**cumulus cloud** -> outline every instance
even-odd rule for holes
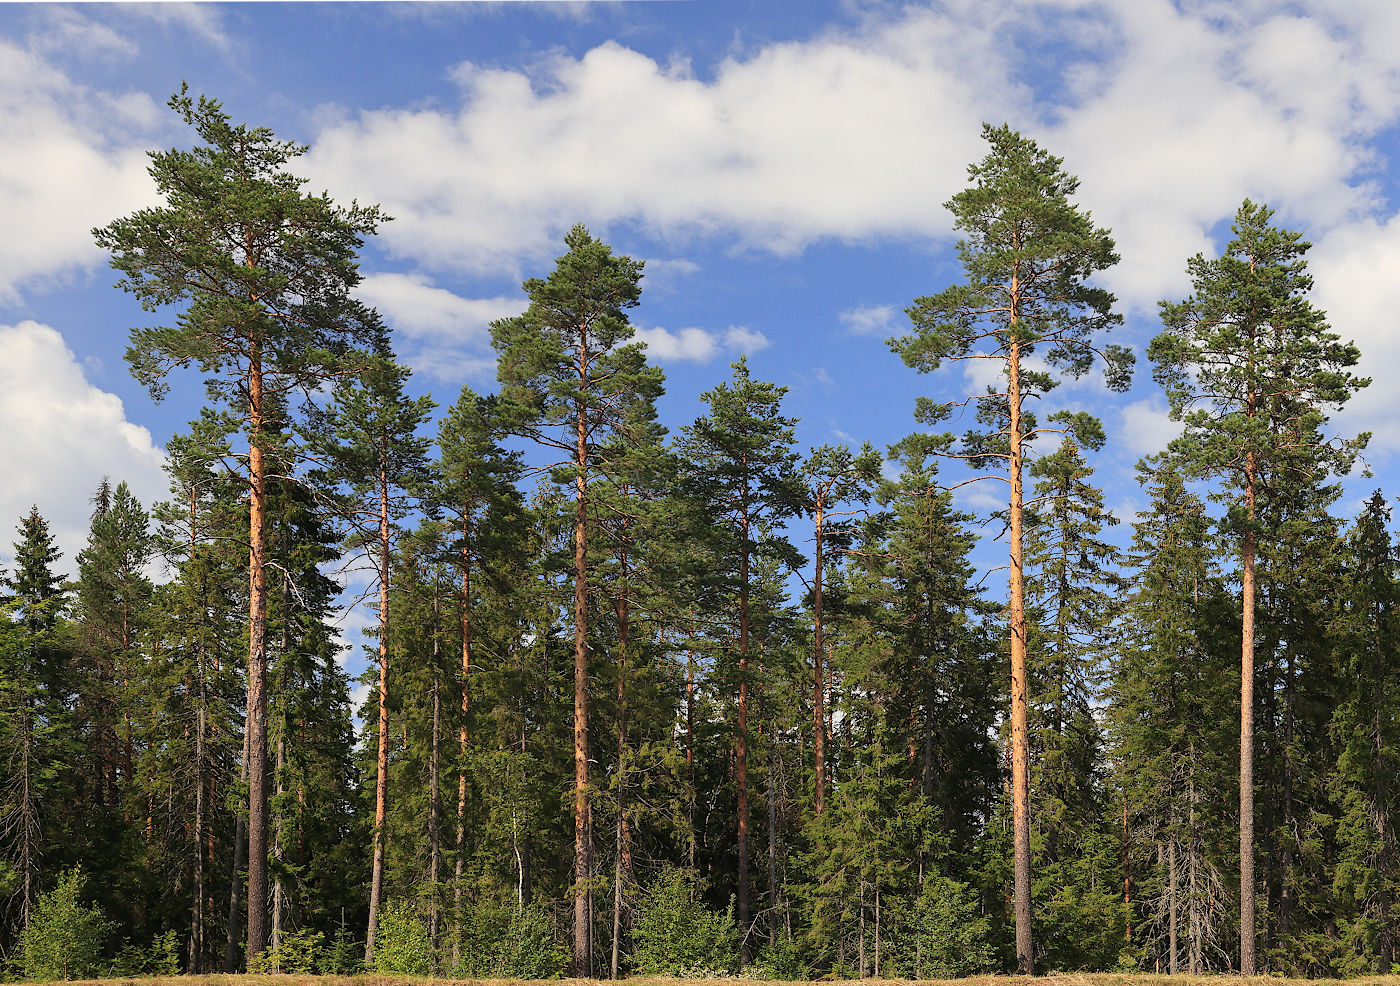
[[[1169,442],[1180,436],[1182,425],[1171,420],[1166,402],[1161,397],[1150,397],[1130,403],[1120,409],[1120,426],[1111,437],[1113,445],[1126,451],[1132,460],[1165,450]]]
[[[1353,398],[1335,422],[1337,432],[1344,434],[1372,430],[1371,451],[1388,454],[1400,448],[1400,438],[1393,424],[1399,392],[1392,382],[1396,367],[1400,365],[1400,333],[1396,332],[1396,312],[1400,310],[1400,216],[1385,220],[1360,222],[1335,231],[1318,243],[1310,255],[1310,268],[1316,280],[1312,300],[1327,313],[1330,326],[1342,339],[1355,342],[1362,352],[1357,374],[1372,378],[1373,384]]]
[[[0,210],[13,234],[0,239],[0,302],[15,302],[22,286],[50,280],[79,268],[96,266],[103,256],[94,243],[89,229],[155,201],[154,187],[146,173],[145,143],[137,143],[155,125],[158,113],[153,99],[142,93],[107,93],[77,84],[40,53],[0,39],[0,130],[6,137],[0,144]],[[111,37],[62,20],[57,30],[74,30],[90,44],[114,44]]]
[[[894,305],[880,305],[850,308],[839,313],[838,320],[848,332],[857,335],[887,337],[896,333],[895,326],[899,311]]]
[[[1099,5],[1107,31],[1093,58],[1077,65],[1075,90],[1046,134],[1046,143],[1083,182],[1079,200],[1114,231],[1123,260],[1103,278],[1131,307],[1147,311],[1156,300],[1185,290],[1185,259],[1197,252],[1211,253],[1211,227],[1232,215],[1245,197],[1272,202],[1295,220],[1323,229],[1355,220],[1376,205],[1374,190],[1365,179],[1372,160],[1363,143],[1380,122],[1393,120],[1397,106],[1394,69],[1365,56],[1360,35],[1337,37],[1321,24],[1248,3],[1228,12],[1214,3],[1177,5],[1166,0],[1144,0],[1140,3]]]
[[[523,257],[547,256],[561,232],[579,218],[597,227],[628,220],[660,234],[735,236],[752,247],[790,253],[821,237],[861,238],[876,235],[925,235],[949,225],[941,203],[976,151],[980,94],[997,89],[995,60],[981,67],[982,92],[976,94],[962,61],[976,55],[972,34],[935,13],[920,12],[858,33],[769,46],[719,65],[712,80],[697,79],[683,62],[666,65],[611,41],[576,58],[558,54],[528,73],[463,63],[453,73],[463,92],[460,108],[371,110],[325,126],[306,162],[318,183],[385,206],[397,219],[382,235],[391,250],[427,266],[517,272]]]
[[[115,483],[125,480],[145,506],[166,496],[169,488],[162,470],[164,456],[147,429],[129,422],[121,399],[90,384],[71,349],[55,329],[31,320],[14,325],[0,325],[0,422],[0,460],[24,466],[10,470],[0,494],[0,553],[9,558],[12,526],[35,504],[46,518],[65,557],[60,567],[71,573],[75,554],[85,543],[91,509],[89,499],[104,474]]]
[[[495,319],[517,315],[527,306],[524,298],[498,297],[470,300],[433,284],[426,276],[415,274],[381,273],[367,276],[356,289],[359,297],[379,310],[394,331],[401,357],[413,368],[441,380],[454,381],[486,375],[494,371],[495,359],[490,342],[489,323]]]
[[[646,344],[649,355],[661,362],[684,361],[707,364],[723,352],[738,355],[760,351],[770,344],[762,333],[743,327],[732,327],[721,334],[694,327],[687,327],[673,332],[662,327],[638,327],[636,331],[636,339]]]

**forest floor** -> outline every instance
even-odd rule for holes
[[[81,981],[71,986],[255,986],[421,986],[425,984],[472,986],[513,986],[541,981],[500,979],[494,980],[468,980],[432,979],[424,977],[367,975],[353,976],[268,975],[214,975],[128,978]],[[1033,978],[1010,976],[980,976],[957,980],[864,980],[872,986],[912,986],[916,983],[932,986],[1016,986],[1034,982],[1052,986],[1222,986],[1246,983],[1240,976],[1222,974],[1202,976],[1151,974],[1085,974],[1063,973]],[[1350,986],[1400,986],[1400,976],[1374,976],[1348,980],[1307,980],[1258,975],[1247,981],[1262,986],[1321,986],[1331,983],[1344,983]],[[681,979],[657,977],[635,977],[624,980],[626,986],[736,986],[760,983],[783,986],[780,982],[743,977],[716,979]],[[610,980],[549,980],[555,986],[601,986]]]

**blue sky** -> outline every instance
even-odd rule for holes
[[[905,330],[904,307],[958,279],[945,200],[965,185],[966,164],[981,157],[980,121],[1007,122],[1038,140],[1083,179],[1078,200],[1115,233],[1123,262],[1103,276],[1127,320],[1118,340],[1140,350],[1157,330],[1156,301],[1186,293],[1185,258],[1219,250],[1228,219],[1245,196],[1268,202],[1314,242],[1315,299],[1341,334],[1360,343],[1373,385],[1335,424],[1340,431],[1372,430],[1372,479],[1351,479],[1341,509],[1349,513],[1374,486],[1400,493],[1396,471],[1400,286],[1396,126],[1400,116],[1400,8],[1391,2],[956,0],[942,3],[677,1],[620,3],[0,5],[0,253],[0,456],[10,467],[0,490],[0,525],[37,503],[54,525],[69,564],[85,533],[89,495],[103,474],[129,481],[145,503],[165,496],[160,447],[195,414],[203,391],[190,375],[157,407],[130,378],[122,358],[129,327],[153,322],[119,291],[88,230],[154,200],[143,152],[190,140],[165,101],[180,84],[221,99],[234,117],[312,146],[297,170],[341,201],[380,202],[395,219],[363,253],[364,294],[392,324],[417,386],[449,404],[463,384],[495,386],[487,321],[522,309],[521,278],[548,273],[566,230],[580,219],[618,251],[648,260],[636,325],[669,377],[663,416],[674,429],[696,416],[699,394],[729,376],[728,361],[747,351],[755,374],[787,385],[802,447],[834,441],[891,443],[913,429],[913,397],[965,394],[970,382],[959,367],[922,377],[905,368],[882,341]],[[1131,393],[1113,396],[1091,381],[1060,388],[1053,401],[1098,412],[1111,437],[1095,463],[1110,506],[1127,522],[1142,503],[1131,467],[1175,433],[1144,360]],[[986,484],[959,492],[965,505],[984,509],[1001,490]]]

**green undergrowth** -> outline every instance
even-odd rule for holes
[[[456,979],[368,974],[356,976],[267,975],[235,975],[216,974],[197,976],[167,976],[74,981],[73,986],[126,986],[133,983],[142,986],[418,986],[422,984],[460,984],[464,986],[511,986],[542,981],[513,979]],[[1203,976],[1144,974],[1062,974],[1034,977],[1034,981],[1052,986],[1222,986],[1229,984],[1257,983],[1261,986],[1323,986],[1330,983],[1345,983],[1349,986],[1400,986],[1400,976],[1366,977],[1349,980],[1308,980],[1258,975],[1247,981],[1236,975],[1216,974]],[[956,984],[960,986],[1015,986],[1033,981],[1027,977],[1005,976],[976,976],[957,980],[867,980],[863,982],[904,986],[908,984]],[[690,979],[659,977],[632,977],[622,980],[629,986],[711,986],[761,982],[753,978],[740,976],[710,979]],[[609,983],[606,979],[565,979],[547,981],[558,986],[577,986]],[[780,981],[761,981],[783,986]]]

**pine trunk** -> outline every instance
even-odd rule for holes
[[[1240,773],[1239,805],[1240,823],[1240,903],[1241,975],[1252,976],[1256,970],[1255,945],[1254,845],[1253,736],[1255,605],[1255,460],[1253,451],[1246,454],[1246,480],[1245,493],[1248,527],[1244,536],[1242,556],[1242,615]]]
[[[470,682],[473,637],[472,632],[471,572],[472,560],[469,548],[464,544],[462,555],[462,580],[460,610],[461,634],[461,717],[458,736],[460,761],[457,780],[456,830],[456,851],[453,893],[455,929],[452,955],[454,967],[460,959],[460,945],[462,926],[463,871],[466,849],[467,760],[470,736],[469,716],[471,691]],[[464,519],[464,542],[471,521]],[[470,517],[470,507],[463,509],[463,518]]]
[[[1024,598],[1023,561],[1023,492],[1021,431],[1020,352],[1017,344],[1012,342],[1008,362],[1008,388],[1010,457],[1009,462],[1010,495],[1009,504],[1009,603],[1011,686],[1011,737],[1016,945],[1018,974],[1033,975],[1030,836],[1028,789],[1027,670],[1027,632]]]
[[[248,741],[246,762],[249,793],[247,852],[248,856],[248,893],[246,959],[251,965],[261,953],[267,938],[268,864],[267,827],[267,657],[266,653],[267,601],[266,567],[267,563],[266,468],[262,443],[265,424],[261,350],[255,339],[250,347],[249,394],[251,439],[249,455],[250,486],[249,647],[246,737]]]
[[[366,965],[373,962],[378,920],[382,897],[386,836],[389,724],[388,683],[389,661],[388,651],[389,611],[390,539],[388,507],[388,474],[382,465],[379,477],[380,502],[379,521],[379,616],[378,656],[379,664],[378,693],[379,710],[377,744],[375,806],[371,884],[365,956]]]
[[[748,666],[750,626],[749,549],[750,509],[746,457],[742,463],[745,472],[741,522],[739,654],[738,659],[739,672],[735,758],[735,770],[737,801],[736,823],[737,879],[738,884],[737,905],[738,924],[742,942],[743,960],[748,960],[747,947],[750,916],[749,873],[748,742]]]
[[[589,978],[592,974],[591,940],[592,866],[589,781],[588,708],[586,518],[587,496],[587,420],[584,406],[580,402],[576,417],[576,496],[574,560],[574,701],[573,705],[574,809],[574,904],[573,961],[575,978]],[[580,326],[580,387],[587,386],[587,368],[584,360],[587,326]]]
[[[824,518],[822,504],[818,501],[815,514],[815,567],[813,587],[814,627],[814,809],[818,816],[824,809],[825,777],[826,721],[823,705],[824,679],[823,659],[824,655],[823,594],[824,546]]]

